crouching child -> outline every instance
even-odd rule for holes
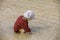
[[[34,19],[34,12],[32,10],[28,10],[28,11],[24,13],[24,14],[19,17],[18,18],[15,23],[14,26],[14,32],[17,33],[31,33],[31,29],[29,28],[28,21],[32,21],[30,20]]]

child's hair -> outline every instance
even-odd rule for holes
[[[27,11],[22,15],[26,18],[30,18],[34,19],[34,12],[31,10],[29,10]]]

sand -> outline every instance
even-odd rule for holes
[[[59,12],[60,4],[59,6],[60,2],[59,4],[60,1],[58,0],[0,0],[0,40],[60,40],[60,23],[59,19],[60,21],[60,16]],[[13,28],[15,22],[17,18],[25,12],[25,11],[30,10],[30,9],[34,11],[35,13],[35,19],[30,22],[29,21],[29,25],[33,33],[33,34],[30,35],[26,34],[18,34],[14,33]]]

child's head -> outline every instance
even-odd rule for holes
[[[29,22],[31,20],[34,19],[34,12],[31,10],[26,11],[23,15]]]

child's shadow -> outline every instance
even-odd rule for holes
[[[42,27],[38,26],[40,27],[36,26],[38,27],[35,26],[32,26],[31,28],[32,32],[36,33],[49,28],[51,26],[46,26]]]

